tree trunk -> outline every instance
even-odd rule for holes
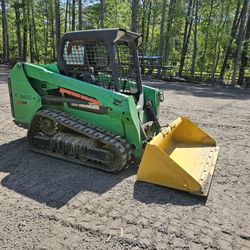
[[[49,15],[47,6],[46,5],[45,12],[46,22],[44,22],[44,40],[45,44],[48,44],[49,42],[48,36],[49,30]],[[48,63],[48,46],[44,46],[44,62],[45,64]]]
[[[27,16],[27,1],[23,0],[22,0],[23,12],[23,45],[22,58],[25,62],[26,61],[27,55],[27,35],[28,31]]]
[[[148,42],[149,40],[149,31],[150,27],[151,11],[152,3],[153,2],[149,1],[149,8],[147,18],[147,24],[145,37],[144,42],[144,46],[143,53],[146,54],[147,54],[147,53],[149,46]]]
[[[3,45],[3,63],[8,63],[9,61],[9,43],[8,32],[7,17],[5,4],[5,0],[1,0],[2,16],[2,27]]]
[[[137,21],[138,5],[139,1],[137,0],[132,0],[131,13],[131,31],[136,32],[137,32]]]
[[[32,19],[32,23],[33,29],[34,41],[36,56],[36,60],[38,64],[39,62],[39,53],[37,41],[36,25],[35,20],[34,10],[34,6],[33,4],[31,9]]]
[[[100,0],[100,28],[103,29],[104,27],[104,7],[105,1],[104,0]]]
[[[146,35],[145,40],[147,48],[148,46],[149,32],[150,25],[151,13],[152,9],[151,11],[152,3],[150,0],[149,5],[149,10],[147,24]]]
[[[168,22],[167,27],[166,38],[165,55],[165,62],[167,66],[169,59],[169,52],[170,48],[171,34],[173,18],[173,13],[175,8],[176,0],[170,0],[169,6],[168,17]]]
[[[200,0],[196,0],[195,5],[195,20],[193,34],[194,32],[193,37],[194,35],[193,40],[193,48],[192,61],[191,72],[191,76],[194,77],[195,73],[196,58],[197,54],[197,31],[198,17],[199,1]]]
[[[166,0],[163,0],[162,3],[161,21],[160,28],[160,37],[159,48],[158,57],[159,55],[158,64],[159,68],[158,69],[157,76],[159,79],[161,75],[161,71],[163,59],[162,54],[163,56],[163,43],[164,27],[165,22],[166,8]]]
[[[56,39],[56,46],[57,58],[59,53],[60,40],[61,36],[60,31],[60,2],[59,0],[55,0],[54,2],[55,6],[55,23]]]
[[[220,56],[221,50],[220,44],[219,43],[218,49],[218,53],[217,53],[215,62],[213,70],[212,78],[213,80],[218,66]]]
[[[220,54],[220,50],[221,38],[223,33],[220,31],[224,30],[225,25],[227,20],[228,20],[229,11],[230,9],[230,5],[227,6],[226,15],[224,13],[224,1],[222,1],[220,21],[218,26],[217,29],[216,37],[215,42],[213,57],[213,64],[211,72],[211,79],[213,82],[214,78],[218,64]],[[223,25],[222,22],[223,20],[224,19]],[[219,50],[218,52],[217,54],[217,50]],[[222,25],[221,27],[221,23]]]
[[[156,20],[157,16],[155,12],[153,15],[153,17],[152,30],[151,34],[150,49],[150,53],[153,54],[154,52],[154,38],[155,30]]]
[[[248,62],[248,57],[250,56],[247,56],[248,48],[250,41],[249,42],[250,36],[250,14],[248,17],[246,31],[245,38],[242,51],[241,54],[241,62],[240,66],[239,75],[238,83],[241,85],[245,84],[244,83],[244,73],[246,66],[247,68]]]
[[[142,9],[141,13],[142,11],[141,27],[141,32],[140,32],[143,36],[144,38],[145,36],[145,25],[146,21],[145,21],[147,9],[148,3],[148,1],[144,0],[142,2]],[[142,57],[144,56],[145,48],[146,44],[144,42],[140,48],[141,53]],[[143,65],[144,61],[142,58],[142,63]],[[138,9],[138,6],[137,7]]]
[[[146,0],[142,0],[142,11],[141,9],[142,16],[141,21],[141,25],[140,29],[141,28],[140,32],[144,37],[145,29],[145,22],[146,8],[147,8],[146,5]]]
[[[65,17],[64,30],[65,34],[67,31],[68,21],[68,17],[69,5],[69,1],[71,0],[67,0],[66,2]]]
[[[72,31],[75,31],[75,0],[73,0],[72,3]]]
[[[191,13],[193,0],[190,0],[189,2],[185,23],[184,34],[183,38],[183,42],[181,56],[179,69],[178,74],[180,76],[182,75],[183,67],[184,67],[185,59],[188,48],[191,31],[192,25],[192,20]]]
[[[27,19],[29,26],[29,48],[30,58],[30,62],[33,63],[34,61],[33,45],[33,37],[32,26],[30,20],[30,1],[29,4],[27,8],[28,16],[27,14],[28,21]]]
[[[205,44],[204,46],[202,58],[201,63],[200,74],[200,78],[202,78],[203,72],[206,56],[208,43],[208,39],[210,27],[212,20],[211,18],[214,6],[214,0],[211,0],[210,6],[210,10],[209,14],[208,21],[206,28]]]
[[[236,85],[236,75],[238,67],[239,60],[242,43],[244,34],[244,30],[245,22],[246,17],[249,3],[249,0],[245,0],[242,8],[242,12],[240,25],[238,34],[237,45],[237,50],[235,60],[233,67],[232,81],[231,83],[232,85]]]
[[[81,30],[82,30],[83,25],[82,14],[82,0],[79,0],[78,5],[79,11],[78,9],[79,13],[78,18],[79,22],[79,26],[78,29]]]
[[[20,12],[20,7],[22,7],[21,4],[15,1],[14,4],[15,17],[16,29],[17,40],[18,48],[18,57],[21,58],[22,56],[22,46],[21,31],[21,27],[20,23],[21,25]]]
[[[234,18],[230,35],[230,40],[225,51],[225,54],[223,64],[221,69],[219,78],[222,80],[224,79],[225,69],[226,71],[227,63],[228,59],[231,52],[231,49],[232,43],[236,35],[236,33],[239,21],[238,23],[238,20],[237,22],[239,13],[241,2],[241,0],[238,0],[237,8],[236,9]]]
[[[55,12],[51,11],[50,16],[50,27],[51,25],[50,33],[51,45],[52,51],[51,49],[52,53],[52,60],[54,61],[56,60],[55,51],[55,34],[54,19],[54,13]],[[51,1],[51,6],[53,6],[53,4]]]

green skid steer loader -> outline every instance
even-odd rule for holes
[[[158,89],[142,85],[137,50],[142,41],[142,35],[121,29],[102,29],[70,32],[63,35],[60,45],[57,64],[39,65],[28,63],[18,62],[10,72],[9,81],[9,91],[13,118],[17,125],[28,129],[27,138],[32,150],[39,153],[109,172],[118,172],[134,162],[140,162],[137,179],[143,181],[186,191],[200,195],[206,196],[208,193],[218,154],[218,148],[215,141],[208,135],[185,117],[180,117],[163,130],[158,121],[160,103],[163,99],[163,94]]]

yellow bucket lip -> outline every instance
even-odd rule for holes
[[[217,146],[218,147],[214,147],[212,151],[211,149],[210,156],[211,156],[206,162],[206,167],[203,172],[203,176],[201,177],[199,181],[201,185],[201,190],[198,192],[189,192],[191,193],[202,196],[207,196],[210,190],[211,185],[214,171],[215,171],[216,163],[218,156],[219,151],[219,147]]]

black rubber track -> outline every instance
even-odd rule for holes
[[[63,111],[59,110],[51,109],[46,110],[41,110],[36,113],[33,118],[27,133],[27,138],[32,150],[39,153],[58,158],[93,168],[99,169],[108,172],[114,173],[120,171],[128,165],[131,160],[132,152],[132,147],[122,138],[92,124],[81,120]],[[36,135],[43,136],[43,135],[39,130],[39,124],[42,118],[48,119],[57,124],[60,133],[60,128],[65,128],[69,131],[72,131],[72,134],[77,134],[83,138],[91,139],[102,145],[100,149],[96,148],[90,148],[92,151],[96,149],[96,159],[91,158],[83,161],[78,158],[71,158],[65,154],[60,154],[52,150],[43,149],[42,147],[37,146],[37,143],[34,143],[35,137]],[[103,153],[107,151],[111,152],[113,156],[111,162],[104,162],[100,159],[98,159],[98,150]]]

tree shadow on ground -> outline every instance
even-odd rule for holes
[[[0,84],[7,84],[8,77],[8,73],[7,73],[3,72],[5,73],[1,72],[1,69],[0,71]]]
[[[162,82],[145,82],[145,86],[146,85],[164,90],[168,90],[173,91],[180,95],[191,95],[199,97],[217,98],[220,99],[234,99],[245,100],[250,99],[250,89],[235,88],[230,86],[216,86],[205,84],[184,83]]]
[[[204,205],[205,205],[207,200],[206,197],[199,196],[187,193],[187,192],[172,189],[163,187],[148,183],[141,182],[137,181],[134,186],[134,192],[133,197],[137,200],[144,203],[149,204],[153,203],[156,204],[171,204],[183,206]]]
[[[1,145],[0,146],[0,172],[9,173],[1,181],[2,186],[6,187],[20,194],[47,205],[51,207],[58,208],[62,207],[70,200],[80,192],[89,191],[99,194],[103,194],[125,179],[136,174],[138,168],[131,166],[117,174],[111,174],[101,171],[77,165],[51,157],[35,153],[31,151],[25,138],[23,138]],[[205,204],[205,200],[200,197],[196,197],[187,193],[137,181],[134,186],[134,191],[133,198],[139,201],[147,204],[151,203],[162,204],[170,203],[184,206],[188,206],[196,204]]]
[[[111,174],[81,166],[64,161],[51,157],[35,153],[31,151],[24,137],[23,138],[0,146],[0,154],[5,156],[0,159],[0,172],[5,172],[10,173],[2,179],[1,184],[6,187],[18,193],[45,204],[51,207],[60,208],[81,191],[88,191],[100,194],[107,192],[109,190],[124,179],[136,173],[136,168],[129,168],[117,174]]]

